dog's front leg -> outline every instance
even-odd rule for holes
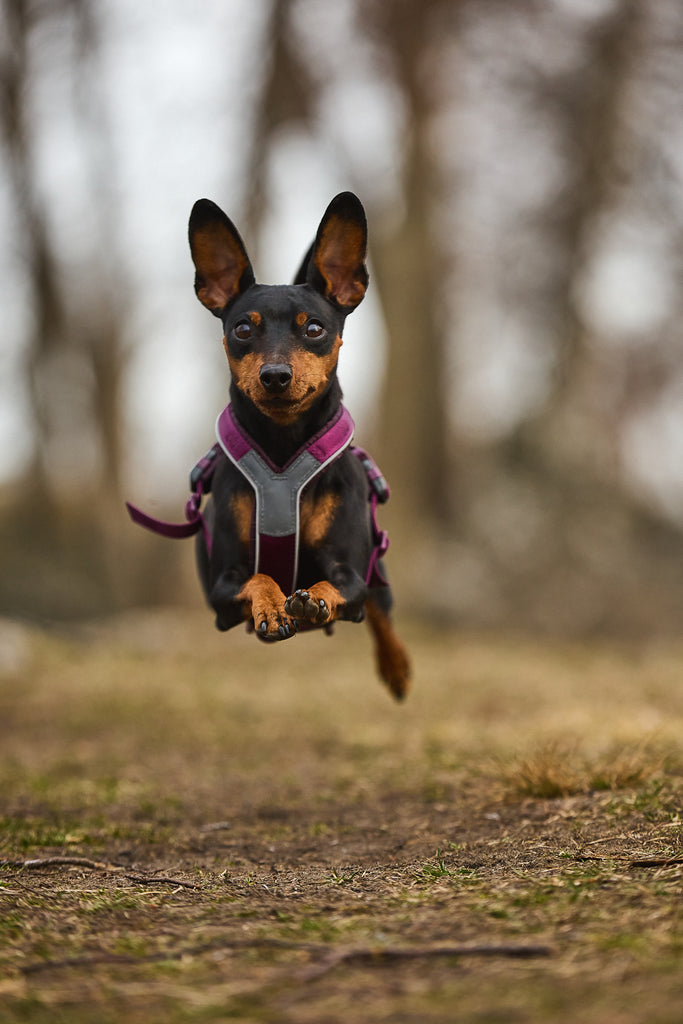
[[[253,575],[244,582],[238,582],[235,572],[222,572],[211,589],[209,600],[216,614],[216,625],[219,630],[225,631],[243,622],[251,620],[257,636],[262,640],[271,641],[286,639],[294,635],[296,631],[296,624],[285,611],[285,595],[271,577],[263,574]]]
[[[296,634],[296,623],[286,609],[285,595],[271,577],[260,573],[254,575],[246,582],[237,595],[237,600],[241,601],[244,611],[244,618],[251,618],[257,636],[262,640],[273,641],[286,639]]]

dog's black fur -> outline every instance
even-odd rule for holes
[[[338,194],[325,212],[315,239],[291,285],[257,285],[244,244],[230,219],[212,202],[203,198],[194,205],[189,222],[190,247],[196,271],[195,288],[199,300],[223,322],[225,348],[232,376],[229,396],[237,419],[275,465],[282,466],[326,425],[338,410],[343,396],[337,377],[337,360],[345,318],[362,300],[369,280],[365,266],[367,227],[362,205],[353,193]],[[214,539],[210,557],[201,534],[198,540],[199,573],[218,628],[224,631],[246,620],[262,640],[281,640],[293,636],[299,626],[329,625],[336,620],[368,621],[374,637],[380,674],[397,700],[405,696],[410,672],[408,658],[390,623],[391,594],[388,587],[367,588],[365,578],[373,547],[367,476],[358,458],[347,450],[308,484],[302,497],[297,591],[286,596],[271,577],[250,570],[250,544],[254,497],[250,484],[226,456],[220,460],[213,478],[209,515]]]

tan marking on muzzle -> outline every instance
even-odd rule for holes
[[[301,348],[294,348],[289,354],[289,360],[293,373],[292,381],[286,390],[277,396],[270,395],[264,387],[259,375],[265,360],[261,354],[248,353],[238,359],[231,356],[226,338],[224,344],[234,384],[250,398],[261,412],[277,423],[284,425],[294,423],[301,413],[307,410],[324,390],[336,366],[342,339],[338,335],[329,353],[321,355]]]

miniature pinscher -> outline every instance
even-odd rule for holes
[[[190,250],[196,271],[195,290],[200,302],[223,323],[223,344],[231,371],[230,404],[219,418],[210,481],[211,498],[204,514],[208,529],[197,536],[197,558],[200,577],[219,630],[227,630],[244,621],[264,641],[281,641],[308,627],[330,627],[336,620],[367,621],[374,637],[379,674],[396,699],[405,697],[410,673],[409,659],[390,622],[391,593],[383,574],[383,555],[388,543],[376,525],[375,508],[388,493],[380,473],[365,452],[350,445],[353,423],[342,403],[337,364],[345,319],[362,301],[369,280],[365,264],[368,225],[360,200],[351,192],[342,192],[330,204],[292,285],[258,285],[244,245],[231,220],[211,200],[201,199],[193,207],[189,223]]]

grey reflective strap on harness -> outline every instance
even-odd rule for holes
[[[271,576],[286,594],[295,590],[298,572],[300,499],[304,487],[348,447],[353,436],[354,424],[349,412],[342,406],[334,419],[282,468],[275,466],[242,429],[229,406],[217,417],[216,434],[223,451],[249,482],[255,493],[255,527],[253,573],[264,572]]]

